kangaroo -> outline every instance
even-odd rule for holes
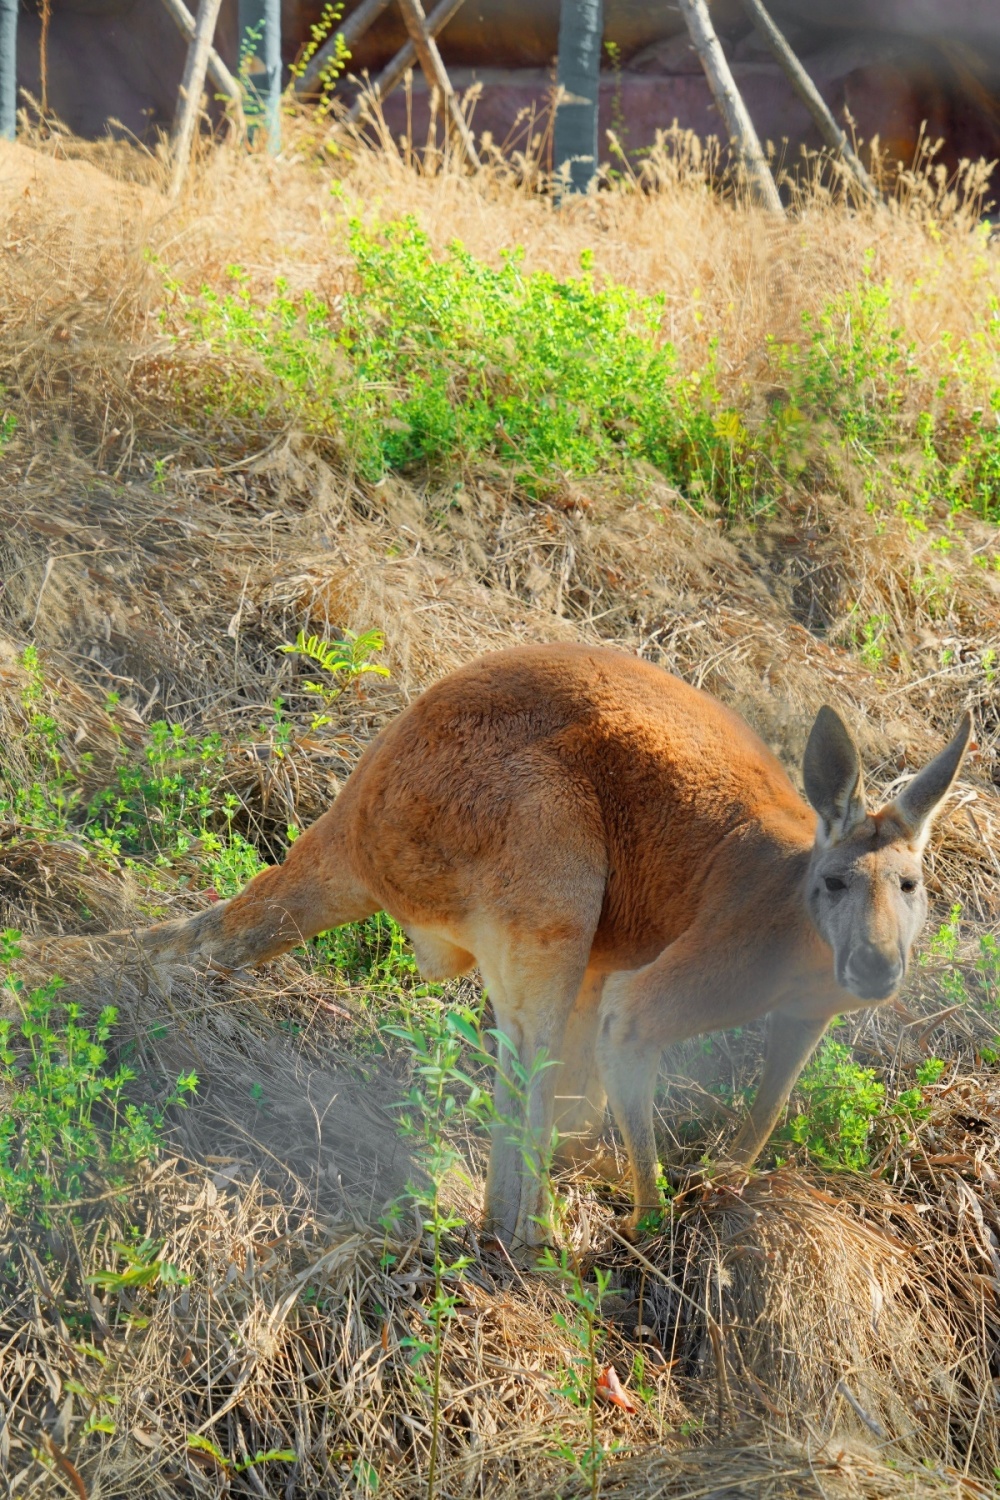
[[[486,1185],[486,1227],[507,1244],[539,1245],[546,1236],[547,1195],[541,1149],[556,1127],[571,1158],[600,1134],[607,1103],[624,1139],[632,1174],[631,1232],[657,1200],[653,1093],[662,1050],[686,1038],[770,1016],[765,1060],[757,1097],[728,1154],[735,1165],[750,1166],[774,1127],[796,1079],[833,1015],[892,999],[928,912],[920,867],[929,829],[959,770],[972,728],[966,713],[950,743],[880,811],[866,809],[859,755],[844,724],[829,706],[819,709],[803,758],[806,805],[780,763],[741,718],[714,698],[653,665],[611,649],[562,644],[522,647],[484,656],[432,685],[370,744],[330,810],[294,842],[283,865],[259,873],[239,895],[193,916],[148,928],[140,939],[155,964],[186,962],[229,970],[271,958],[320,932],[385,909],[405,928],[423,976],[436,982],[479,967],[500,1028],[529,1073],[544,1053],[560,1065],[536,1069],[522,1101],[501,1058],[495,1084],[496,1113]],[[527,1131],[505,1124],[521,1110]]]

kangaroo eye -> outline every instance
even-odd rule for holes
[[[908,894],[915,892],[918,886],[918,881],[913,878],[903,878],[900,882],[901,891]]]
[[[837,877],[828,876],[824,878],[825,886],[828,892],[840,892],[846,889],[846,883],[841,879]]]

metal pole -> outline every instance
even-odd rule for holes
[[[709,15],[706,0],[677,0],[719,110],[725,122],[730,141],[735,143],[748,180],[752,198],[757,204],[779,215],[784,214],[778,191],[751,119],[736,85]]]
[[[838,125],[833,115],[785,37],[760,0],[741,0],[758,33],[768,45],[787,76],[794,91],[811,115],[827,147],[842,158],[866,196],[874,202],[880,202],[880,195],[866,170],[854,151],[845,133]]]
[[[598,171],[598,126],[599,72],[603,32],[603,0],[561,0],[558,46],[557,84],[562,94],[556,110],[553,143],[553,165],[557,174],[568,166],[569,181],[565,191],[585,194]]]
[[[274,155],[280,150],[281,50],[281,0],[238,0],[238,20],[240,59],[238,71],[244,94],[244,109],[250,141],[254,140],[260,131],[264,131],[269,152]]]
[[[16,46],[18,0],[0,0],[0,138],[14,140],[16,135],[17,64]]]

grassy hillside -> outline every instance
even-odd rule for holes
[[[978,219],[978,171],[904,173],[889,208],[857,212],[816,182],[781,223],[733,203],[690,141],[668,136],[637,179],[555,212],[526,165],[426,174],[391,144],[350,154],[294,124],[278,163],[222,147],[203,160],[182,203],[165,202],[159,162],[136,151],[50,142],[0,147],[0,949],[0,1468],[11,1495],[511,1496],[977,1496],[997,1493],[1000,1301],[1000,254]],[[873,794],[890,792],[974,710],[977,743],[927,861],[933,908],[920,961],[898,1006],[845,1019],[809,1067],[757,1174],[672,1195],[636,1250],[615,1235],[623,1194],[584,1170],[559,1181],[560,1255],[531,1271],[478,1244],[490,1017],[476,983],[422,984],[399,930],[384,916],[236,977],[147,974],[122,933],[233,893],[328,805],[372,734],[427,684],[476,653],[525,640],[603,640],[662,664],[739,708],[794,772],[818,704],[834,703],[856,734]],[[673,1168],[719,1156],[758,1076],[759,1027],[685,1046],[665,1060],[660,1157]],[[627,1394],[608,1400],[609,1367]]]

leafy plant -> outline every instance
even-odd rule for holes
[[[380,630],[371,629],[358,635],[346,629],[343,640],[331,642],[315,634],[307,637],[301,629],[294,644],[285,644],[280,648],[283,652],[300,654],[317,665],[325,675],[321,682],[307,680],[304,684],[305,691],[321,698],[324,712],[313,716],[312,726],[314,730],[332,722],[329,711],[345,689],[369,673],[386,679],[390,674],[388,668],[371,660],[372,656],[384,649],[384,636]]]
[[[33,774],[30,779],[15,773],[4,773],[0,763],[0,817],[27,824],[34,830],[60,832],[65,829],[81,794],[66,763],[60,726],[47,707],[48,694],[38,651],[32,644],[23,649],[19,663],[25,678],[20,695],[27,727],[18,747]]]
[[[856,1063],[848,1047],[828,1036],[797,1081],[796,1092],[804,1101],[804,1109],[785,1126],[779,1136],[806,1147],[811,1157],[827,1169],[865,1170],[871,1161],[870,1142],[878,1122],[894,1117],[917,1121],[927,1116],[922,1089],[938,1081],[945,1065],[940,1059],[928,1059],[917,1069],[917,1087],[900,1092],[888,1106],[885,1085],[877,1079],[875,1070]]]
[[[310,25],[309,39],[289,69],[289,90],[302,78],[319,49],[333,36],[334,46],[316,81],[320,109],[327,112],[332,107],[330,98],[337,79],[352,56],[341,31],[335,29],[343,16],[344,6],[341,0],[336,3],[326,3],[317,22]]]
[[[272,300],[259,304],[239,267],[230,268],[235,289],[224,297],[206,288],[197,304],[179,298],[188,328],[228,362],[212,394],[216,406],[264,417],[277,406],[290,407],[311,429],[338,437],[366,477],[378,481],[389,469],[451,465],[494,455],[513,465],[528,490],[542,488],[560,474],[588,474],[639,459],[654,464],[676,481],[697,484],[707,493],[726,489],[734,474],[733,448],[710,362],[703,373],[681,375],[673,348],[661,336],[664,298],[643,296],[610,282],[597,286],[586,254],[578,278],[560,281],[546,272],[525,272],[520,251],[506,252],[498,269],[479,262],[456,242],[440,260],[412,218],[369,229],[355,221],[349,236],[360,288],[343,296],[337,313],[310,293],[295,297],[281,281]],[[232,355],[246,357],[234,368]]]
[[[225,755],[221,736],[211,733],[200,738],[188,734],[181,724],[156,721],[149,728],[149,739],[138,763],[127,761],[118,767],[114,783],[94,796],[87,811],[87,831],[100,832],[104,846],[112,853],[139,856],[151,854],[164,864],[186,853],[206,833],[213,811]]]
[[[166,284],[182,322],[179,339],[195,334],[217,357],[207,391],[209,408],[256,419],[289,416],[340,444],[368,480],[379,481],[389,470],[457,469],[481,459],[506,463],[529,494],[541,493],[565,475],[628,474],[650,465],[697,503],[716,502],[732,513],[756,515],[772,506],[774,489],[818,465],[828,481],[840,482],[846,464],[859,474],[872,506],[898,508],[918,527],[942,495],[953,510],[973,509],[985,519],[1000,515],[1000,307],[978,337],[954,345],[942,334],[936,380],[919,362],[900,315],[901,292],[889,279],[878,281],[870,253],[859,284],[803,318],[800,339],[769,345],[771,371],[783,395],[758,416],[748,390],[724,395],[718,381],[718,340],[710,340],[702,366],[684,370],[664,332],[665,301],[593,275],[593,256],[585,251],[577,278],[526,270],[520,250],[505,251],[496,267],[477,260],[457,241],[439,256],[413,218],[367,227],[355,219],[348,227],[357,280],[333,308],[311,293],[295,294],[279,279],[272,296],[260,299],[240,266],[229,267],[233,290],[190,299],[169,278]]]
[[[0,968],[4,1000],[21,1014],[20,1024],[0,1017],[0,1084],[5,1090],[5,1112],[0,1121],[0,1202],[15,1215],[35,1213],[47,1224],[50,1206],[80,1197],[89,1172],[114,1186],[122,1182],[127,1169],[158,1154],[166,1108],[183,1103],[198,1085],[195,1073],[179,1077],[173,1091],[157,1110],[127,1101],[126,1086],[136,1075],[124,1065],[109,1071],[107,1045],[118,1016],[113,1006],[104,1007],[92,1028],[84,1025],[79,1005],[57,1000],[63,981],[57,977],[28,992],[12,970],[20,956],[19,933],[9,929],[0,934]]]
[[[461,1297],[454,1280],[472,1260],[454,1248],[454,1237],[465,1222],[445,1204],[447,1180],[464,1171],[463,1158],[449,1137],[471,1125],[504,1131],[519,1148],[527,1169],[548,1174],[552,1142],[538,1143],[527,1120],[526,1102],[538,1074],[554,1064],[542,1052],[525,1068],[510,1040],[496,1029],[489,1029],[496,1055],[487,1052],[479,1014],[467,1008],[447,1009],[443,1003],[424,1003],[403,1024],[384,1025],[383,1032],[402,1041],[409,1052],[415,1079],[400,1107],[402,1132],[419,1144],[426,1181],[408,1184],[407,1198],[417,1206],[432,1249],[434,1282],[432,1298],[422,1311],[426,1332],[406,1339],[418,1384],[431,1401],[431,1447],[428,1461],[427,1498],[433,1500],[439,1464],[441,1416],[441,1374],[446,1335]],[[498,1116],[492,1095],[480,1081],[502,1067],[514,1105],[510,1115]],[[585,1318],[593,1288],[577,1289],[576,1304]],[[583,1287],[578,1274],[570,1279],[573,1288]],[[596,1390],[596,1370],[591,1359],[589,1368]],[[604,1286],[596,1288],[597,1306]],[[429,1375],[420,1367],[429,1361]]]
[[[187,1447],[192,1450],[208,1453],[215,1461],[224,1473],[238,1475],[264,1463],[273,1462],[297,1463],[297,1455],[294,1450],[284,1449],[258,1450],[254,1455],[241,1460],[232,1460],[226,1457],[218,1447],[202,1434],[193,1434],[187,1437]]]
[[[859,629],[855,631],[855,644],[861,659],[868,668],[875,671],[882,665],[885,657],[885,638],[890,626],[890,619],[887,613],[871,613],[861,624]]]
[[[116,1291],[151,1286],[155,1284],[183,1286],[189,1284],[191,1278],[179,1270],[177,1266],[161,1257],[162,1243],[146,1238],[136,1245],[130,1245],[116,1242],[113,1247],[127,1262],[124,1271],[105,1271],[96,1273],[87,1279],[90,1283],[111,1291]]]
[[[335,970],[377,999],[389,998],[404,990],[437,997],[441,994],[440,986],[426,984],[421,980],[418,967],[404,931],[387,913],[379,912],[361,922],[348,924],[318,935],[309,945],[310,951],[323,964]]]

